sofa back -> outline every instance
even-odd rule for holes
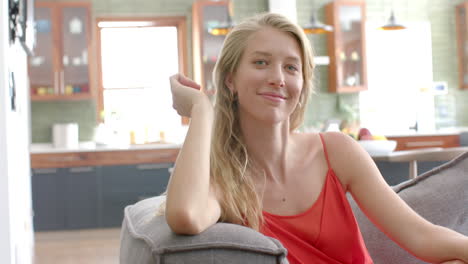
[[[416,178],[402,183],[393,187],[398,194],[410,207],[427,220],[435,224],[446,227],[461,233],[468,235],[468,151],[454,159],[421,175]],[[364,240],[371,256],[376,264],[385,263],[404,263],[406,264],[427,263],[417,259],[409,253],[401,248],[373,225],[358,207],[352,198],[348,196],[352,207],[362,232]]]

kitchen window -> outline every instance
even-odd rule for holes
[[[120,134],[122,141],[130,140],[134,143],[147,143],[166,139],[181,130],[184,123],[173,108],[169,82],[169,76],[179,72],[185,73],[185,18],[126,19],[117,19],[98,19],[98,33],[99,83],[98,106],[99,119],[115,134]]]
[[[431,90],[433,82],[432,59],[432,50],[431,27],[429,22],[413,22],[405,23],[408,29],[393,31],[384,31],[377,28],[382,25],[374,22],[366,22],[368,90],[361,92],[359,96],[360,116],[361,127],[365,127],[378,134],[389,134],[406,132],[417,123],[419,130],[429,131],[435,129],[434,95]]]

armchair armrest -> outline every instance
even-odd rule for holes
[[[121,236],[120,263],[220,263],[224,264],[233,263],[279,263],[283,264],[288,263],[286,257],[287,250],[276,240],[246,227],[238,225],[225,223],[217,223],[200,234],[195,236],[188,236],[178,235],[172,232],[166,222],[164,216],[156,216],[155,213],[160,204],[165,200],[164,195],[143,200],[133,205],[126,207],[123,222]]]

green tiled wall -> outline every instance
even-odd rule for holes
[[[447,120],[453,120],[455,125],[468,126],[468,103],[468,91],[462,91],[458,89],[458,75],[455,27],[455,11],[453,7],[464,0],[420,0],[416,1],[398,0],[367,0],[367,20],[386,22],[392,6],[400,22],[430,20],[432,28],[432,37],[434,81],[447,81],[449,88],[449,95],[436,96],[436,103],[439,125],[443,126]],[[59,122],[78,122],[80,126],[80,140],[91,140],[95,123],[95,103],[91,101],[79,102],[56,102],[40,103],[34,102],[31,107],[32,111],[32,128],[33,142],[51,142],[51,124]],[[174,15],[187,17],[187,44],[188,64],[192,66],[191,57],[191,7],[194,0],[93,0],[93,17],[120,16],[167,16]],[[341,118],[347,115],[346,108],[358,113],[359,99],[357,94],[336,95],[327,92],[328,82],[328,66],[317,66],[315,82],[316,92],[312,97],[308,105],[308,111],[305,122],[305,126],[318,126],[324,121],[331,118]],[[268,11],[268,0],[234,0],[234,20],[240,20],[259,12]],[[309,20],[313,8],[312,3],[318,10],[318,18],[324,22],[324,6],[332,0],[296,0],[298,15],[298,23],[304,26]],[[326,35],[313,35],[309,37],[314,47],[317,56],[327,56]],[[191,75],[191,66],[188,73]]]
[[[52,125],[55,123],[72,123],[70,122],[78,123],[79,127],[79,139],[82,141],[86,141],[92,139],[94,131],[94,126],[96,122],[96,106],[94,101],[71,101],[49,102],[33,102],[31,105],[31,112],[32,142],[51,142],[52,134]]]

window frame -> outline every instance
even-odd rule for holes
[[[148,24],[139,27],[162,27],[173,26],[177,28],[179,59],[179,72],[187,76],[187,35],[186,18],[183,16],[171,16],[169,17],[100,17],[95,19],[96,52],[97,70],[97,85],[98,89],[96,98],[97,110],[96,112],[98,124],[104,122],[103,118],[101,114],[104,108],[104,91],[102,73],[101,48],[101,28],[107,28],[105,27],[100,27],[99,22],[147,22]],[[188,117],[182,117],[181,121],[183,125],[188,125],[189,121]]]

